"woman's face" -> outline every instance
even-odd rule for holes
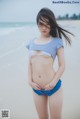
[[[47,21],[46,19],[46,21],[40,20],[39,19],[38,26],[38,27],[40,31],[43,36],[49,36],[50,34],[50,30],[51,30],[50,26]]]

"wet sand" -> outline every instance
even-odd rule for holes
[[[26,48],[26,43],[31,39],[39,34],[39,33],[37,30],[36,26],[29,26],[21,29],[17,29],[17,30],[10,33],[11,34],[6,34],[2,36],[0,36],[0,109],[10,109],[10,111],[11,119],[38,119],[36,111],[33,100],[32,91],[31,87],[29,87],[27,79],[28,78],[27,71],[28,51]],[[59,21],[59,25],[60,24],[75,34],[75,35],[74,39],[72,36],[72,45],[70,48],[68,45],[64,44],[65,46],[64,51],[65,49],[65,54],[66,68],[64,73],[61,78],[63,83],[63,94],[64,98],[63,107],[63,114],[62,112],[63,119],[80,119],[80,93],[79,95],[80,87],[80,52],[79,54],[80,46],[80,25],[80,21],[63,21],[65,22]],[[55,66],[53,67],[57,68],[57,59],[56,57]]]

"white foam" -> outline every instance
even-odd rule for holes
[[[9,34],[16,31],[16,30],[20,30],[24,28],[25,27],[12,27],[10,28],[0,28],[0,36]]]
[[[24,45],[24,43],[22,44],[18,47],[5,53],[0,55],[0,59],[5,57],[6,56],[11,54],[21,49]]]

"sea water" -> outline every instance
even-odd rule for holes
[[[13,23],[9,22],[7,23],[0,23],[0,109],[6,109],[6,108],[10,110],[10,113],[11,119],[36,119],[38,118],[37,115],[34,104],[32,95],[32,91],[29,85],[28,84],[27,61],[28,63],[28,50],[26,49],[26,45],[30,39],[31,39],[34,37],[39,35],[39,32],[37,27],[35,23],[19,23],[21,22]],[[80,97],[79,93],[80,87],[80,71],[80,52],[79,54],[80,46],[80,21],[74,21],[69,20],[71,21],[58,21],[58,23],[59,25],[73,33],[75,36],[70,38],[72,38],[72,43],[71,48],[68,44],[67,47],[65,43],[64,42],[65,47],[65,49],[64,47],[65,53],[66,69],[64,75],[62,76],[64,91],[64,96],[63,115],[63,119],[79,119],[80,115],[79,116],[80,102]]]

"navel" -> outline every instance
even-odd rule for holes
[[[39,75],[39,78],[41,78],[41,75]]]

